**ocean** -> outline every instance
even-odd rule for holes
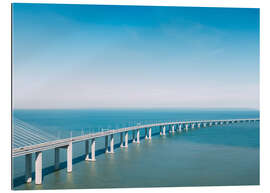
[[[35,185],[34,180],[29,184],[24,184],[25,156],[17,157],[12,159],[12,176],[13,190],[36,189],[113,188],[144,187],[170,187],[193,186],[215,186],[238,185],[258,185],[260,181],[259,176],[260,172],[259,129],[259,122],[254,123],[241,123],[203,128],[198,128],[184,132],[159,136],[159,128],[152,128],[152,141],[142,139],[140,144],[129,143],[128,148],[120,148],[120,135],[115,135],[115,154],[104,154],[104,138],[96,139],[96,162],[90,162],[84,161],[85,143],[77,143],[73,145],[73,173],[66,173],[66,150],[60,150],[60,170],[54,172],[54,150],[43,151],[43,178],[42,185]],[[19,119],[59,138],[65,138],[78,135],[97,132],[103,129],[115,129],[135,125],[172,121],[250,118],[259,118],[259,111],[242,109],[90,109],[77,109],[75,110],[13,110],[13,117]],[[131,131],[128,138],[132,137]],[[140,136],[144,136],[143,130]]]

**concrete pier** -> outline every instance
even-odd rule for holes
[[[91,159],[88,160],[92,161],[96,161],[95,156],[95,139],[94,137],[91,141]]]
[[[140,129],[138,129],[136,130],[137,136],[136,134],[137,138],[137,144],[141,143],[140,142]]]
[[[55,160],[54,159],[55,163],[55,165],[54,163],[55,167],[55,170],[58,170],[60,166],[60,148],[55,148],[55,158],[54,156]]]
[[[25,179],[26,183],[31,183],[32,181],[32,154],[26,154],[25,157]]]
[[[212,122],[209,122],[209,126],[212,126]]]
[[[178,131],[181,132],[182,132],[182,124],[179,124],[178,127]]]
[[[89,159],[89,140],[86,140],[85,143],[85,160],[88,161]]]
[[[163,126],[162,131],[162,135],[165,136],[166,134],[166,128],[167,127]]]
[[[200,128],[201,123],[199,123],[198,122],[197,127]]]
[[[128,147],[128,131],[126,131],[125,134],[125,146],[123,147]]]
[[[185,131],[188,131],[188,126],[190,125],[186,124],[185,125]]]
[[[71,141],[67,147],[67,172],[72,172],[72,143]]]
[[[147,133],[149,132],[147,132],[148,128],[145,128],[145,139],[148,139]]]
[[[206,127],[207,125],[207,123],[203,123],[203,127]]]
[[[195,124],[191,124],[191,128],[194,129],[195,128]]]
[[[110,136],[105,136],[105,153],[108,153],[109,152],[108,147],[108,137]]]
[[[160,136],[164,135],[162,133],[162,126],[160,126]]]
[[[120,146],[122,149],[123,145],[123,132],[121,132],[120,135]]]
[[[175,131],[175,125],[172,125],[171,128],[171,132],[174,133]]]
[[[110,141],[110,152],[108,153],[114,153],[114,138],[113,134],[111,134]]]
[[[35,163],[35,184],[41,184],[42,182],[42,152],[36,152]]]
[[[133,130],[132,133],[132,140],[133,138],[132,142],[135,143],[136,143],[135,136],[135,130]]]
[[[151,135],[152,131],[151,130],[151,126],[148,131],[148,133],[149,137],[148,135],[149,140],[151,140]]]
[[[218,125],[218,122],[215,122],[215,125]]]

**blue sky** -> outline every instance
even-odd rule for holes
[[[13,108],[164,108],[174,107],[179,108],[259,108],[259,9],[174,7],[118,6],[72,5],[43,4],[12,4],[13,42]]]

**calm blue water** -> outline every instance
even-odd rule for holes
[[[43,185],[24,184],[24,157],[13,158],[13,181],[14,189],[52,189],[75,188],[100,188],[123,187],[159,187],[182,186],[223,185],[254,185],[259,184],[259,123],[241,123],[231,125],[197,129],[187,132],[177,133],[163,137],[159,136],[159,128],[152,128],[153,137],[151,141],[141,140],[141,144],[134,144],[130,143],[128,149],[119,148],[120,138],[117,134],[115,141],[116,146],[115,154],[104,154],[104,138],[98,139],[96,143],[96,162],[84,162],[84,143],[77,143],[73,145],[73,170],[71,174],[66,173],[66,150],[61,150],[61,170],[53,173],[54,151],[50,150],[43,153]],[[13,116],[37,127],[60,138],[69,137],[72,131],[72,137],[84,133],[95,132],[102,128],[107,129],[115,129],[127,126],[157,122],[183,120],[223,119],[240,118],[259,118],[259,111],[243,110],[181,110],[170,109],[166,110],[15,110]],[[142,138],[145,132],[141,132]],[[131,140],[131,132],[128,136]]]

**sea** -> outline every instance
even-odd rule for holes
[[[128,148],[120,148],[120,134],[115,135],[115,154],[105,154],[105,137],[96,139],[96,162],[85,161],[85,143],[83,142],[73,144],[73,169],[71,173],[67,173],[66,164],[66,149],[60,149],[60,170],[54,172],[54,150],[44,151],[42,159],[43,177],[41,185],[34,185],[34,162],[32,167],[33,171],[33,182],[26,185],[24,176],[25,170],[25,156],[12,158],[12,189],[17,190],[46,189],[76,189],[109,188],[166,187],[206,186],[260,185],[260,145],[259,141],[260,127],[259,122],[251,123],[240,123],[197,128],[171,134],[167,131],[166,136],[160,136],[158,128],[152,128],[152,140],[144,140],[144,131],[140,132],[141,138],[140,144],[132,143],[132,132],[129,133],[129,143]],[[131,126],[172,121],[234,119],[251,118],[259,118],[259,111],[247,109],[70,109],[32,110],[14,109],[12,116],[60,139],[111,129],[116,129]]]

